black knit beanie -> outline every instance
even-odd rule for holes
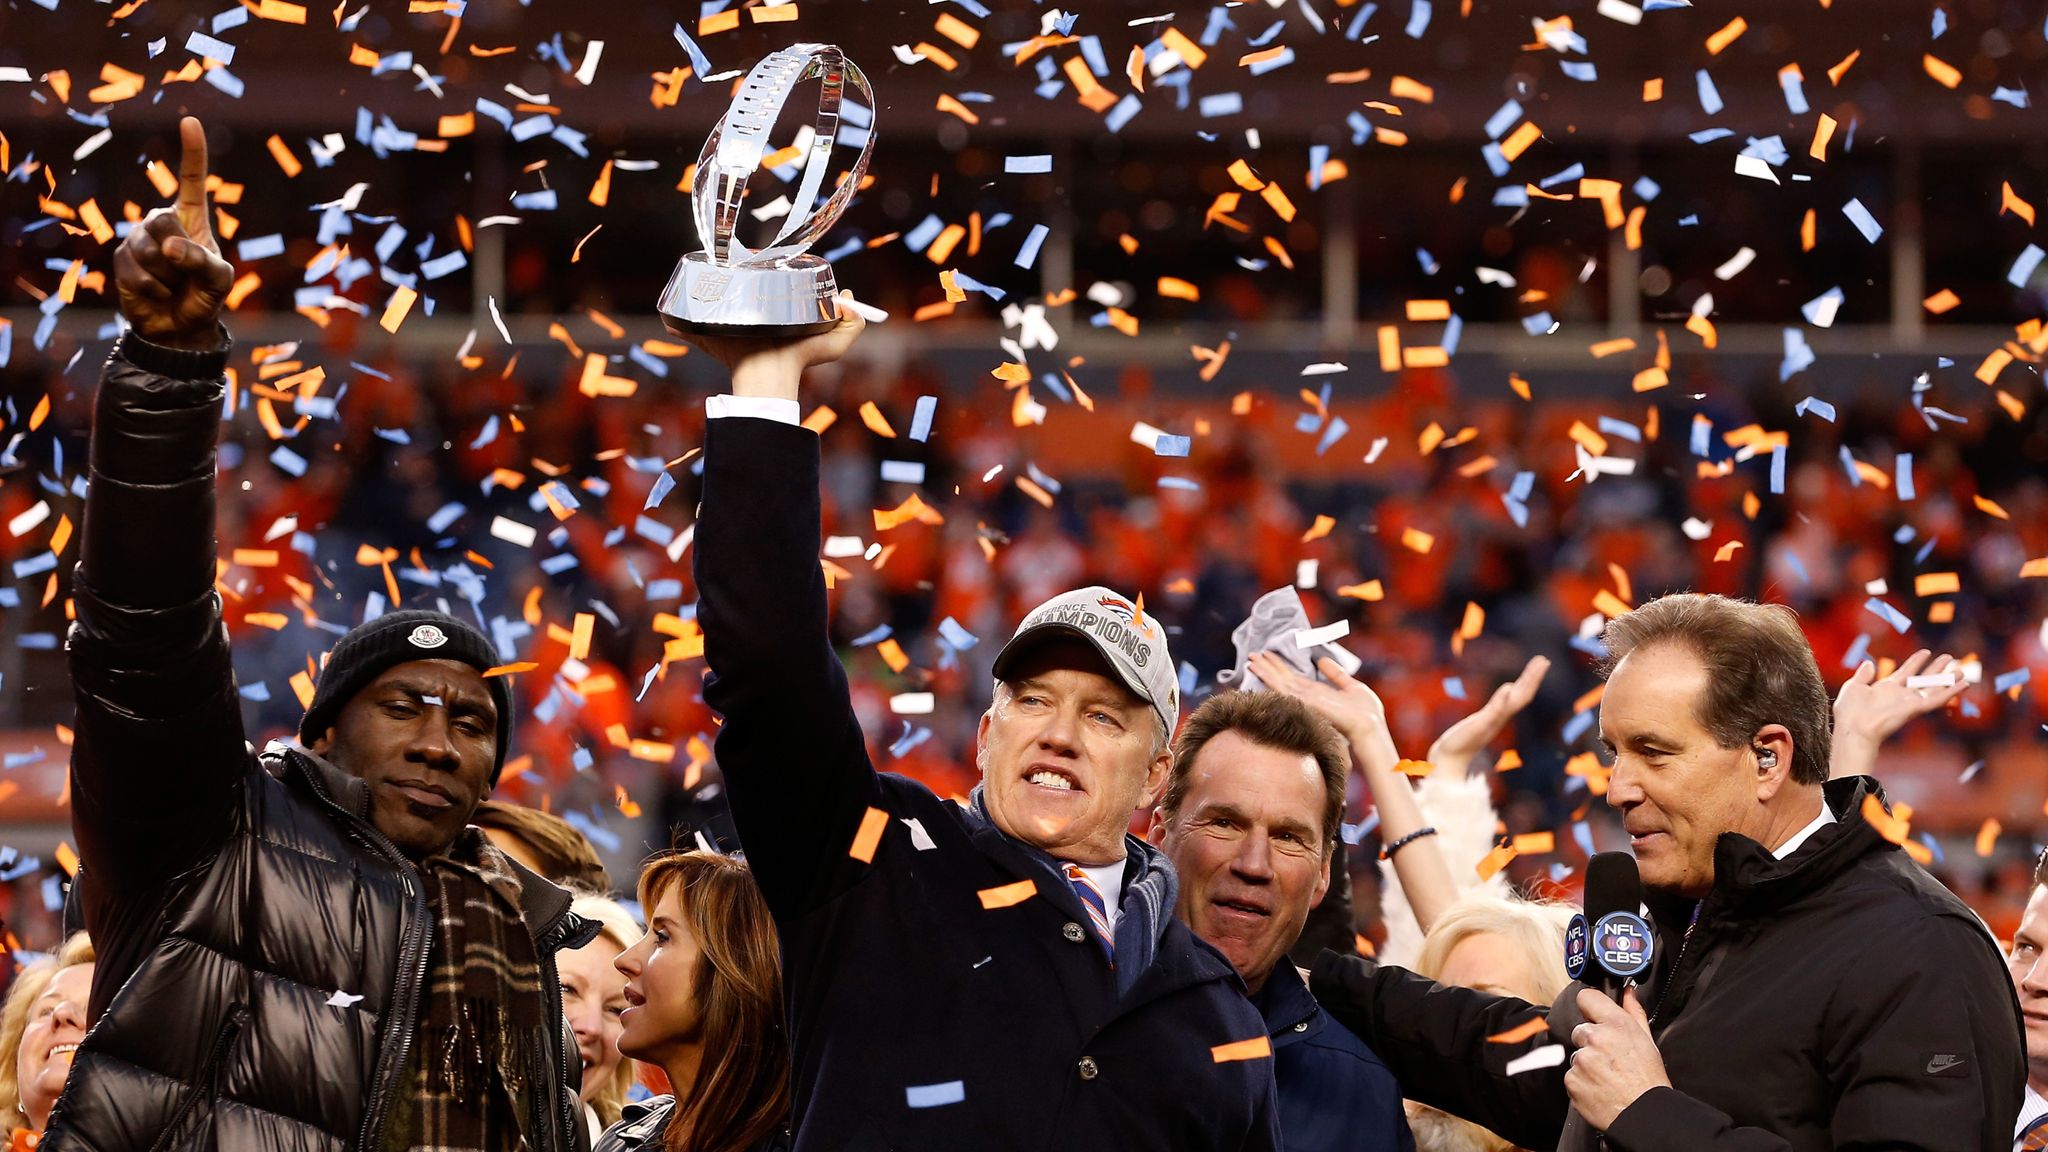
[[[321,673],[314,695],[298,731],[302,742],[311,743],[333,727],[342,709],[354,696],[393,665],[420,660],[448,659],[468,664],[482,673],[500,664],[489,640],[475,627],[448,614],[425,610],[400,610],[366,622],[346,633],[332,650]],[[497,709],[496,754],[490,784],[495,787],[508,752],[512,722],[508,676],[497,676],[485,681]]]

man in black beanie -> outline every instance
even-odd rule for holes
[[[355,628],[330,651],[296,743],[275,743],[259,757],[247,746],[215,581],[215,450],[230,342],[218,315],[233,276],[209,230],[204,134],[186,117],[178,202],[132,228],[114,256],[114,282],[129,325],[106,364],[97,396],[69,657],[77,707],[71,777],[73,819],[81,866],[76,894],[99,955],[85,1037],[41,1144],[44,1149],[234,1148],[556,1152],[585,1146],[554,953],[586,943],[596,930],[570,912],[570,895],[507,858],[468,819],[499,777],[511,728],[512,701],[493,646],[475,627],[440,612],[396,611]]]

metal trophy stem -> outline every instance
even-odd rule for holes
[[[849,82],[871,111],[875,102],[866,78],[835,45],[801,44],[770,54],[748,73],[736,98],[705,141],[692,185],[693,215],[703,251],[689,253],[678,263],[657,304],[666,328],[674,334],[744,335],[774,338],[823,332],[839,321],[836,281],[827,262],[807,251],[838,219],[858,188],[874,146],[871,124],[849,174],[821,204],[818,197],[830,168],[831,151],[839,134],[842,98]],[[778,114],[796,86],[813,78],[821,80],[819,106],[801,180],[784,225],[765,249],[750,252],[734,235],[749,178],[758,170]]]

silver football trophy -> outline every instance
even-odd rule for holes
[[[837,221],[859,186],[874,146],[873,124],[866,125],[860,151],[847,176],[822,203],[817,202],[840,130],[841,104],[850,83],[871,114],[875,103],[867,80],[836,45],[800,44],[770,54],[747,74],[736,98],[705,141],[692,183],[692,209],[702,250],[689,253],[678,263],[657,304],[667,330],[677,335],[705,334],[783,337],[823,332],[837,325],[840,314],[836,283],[828,262],[806,251]],[[760,251],[750,251],[734,234],[749,180],[761,163],[780,110],[796,86],[813,78],[821,80],[819,103],[800,183],[781,231]]]

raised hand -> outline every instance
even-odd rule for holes
[[[852,293],[842,290],[839,324],[826,332],[787,341],[769,341],[753,337],[693,335],[687,339],[725,365],[731,374],[733,395],[797,399],[797,385],[804,369],[830,363],[843,356],[865,329],[867,321],[859,308],[851,306]]]
[[[1440,771],[1464,772],[1472,761],[1534,697],[1550,665],[1548,658],[1540,655],[1531,658],[1516,679],[1498,687],[1482,707],[1450,727],[1432,745],[1427,759]]]
[[[1382,701],[1368,685],[1349,676],[1338,663],[1325,657],[1316,664],[1328,682],[1300,675],[1283,660],[1269,652],[1259,651],[1250,655],[1247,665],[1252,674],[1274,691],[1300,699],[1330,723],[1344,736],[1363,766],[1378,767],[1382,758],[1389,769],[1397,761]]]
[[[206,187],[208,160],[204,131],[196,118],[187,116],[180,123],[182,153],[176,201],[155,211],[125,237],[114,256],[114,277],[120,311],[140,337],[152,343],[185,350],[210,350],[220,346],[219,315],[233,282],[233,269],[222,257],[210,225],[210,209]]]
[[[1875,666],[1866,660],[1840,691],[1835,701],[1830,777],[1868,774],[1874,768],[1878,747],[1915,717],[1944,708],[1968,688],[1960,667],[1949,654],[1934,657],[1924,648],[1912,654],[1888,676],[1878,679]],[[1952,673],[1954,682],[1946,687],[1909,688],[1912,677]]]

